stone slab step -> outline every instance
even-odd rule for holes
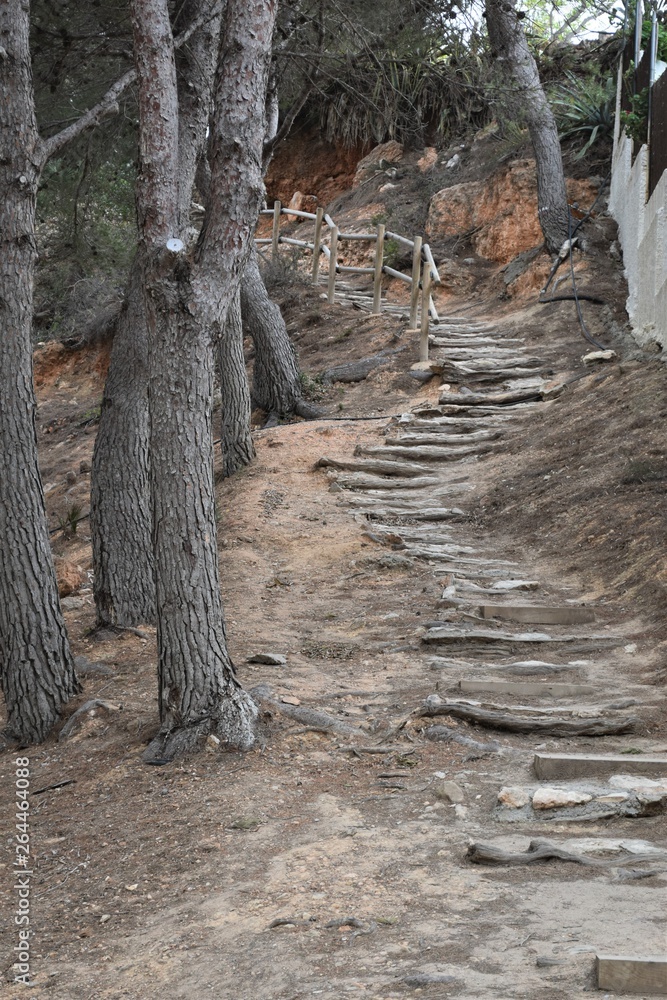
[[[493,664],[485,663],[481,664],[475,661],[463,661],[458,659],[434,656],[429,662],[429,668],[436,670],[454,670],[469,669],[475,671],[483,670],[487,671],[491,670],[519,676],[550,676],[580,669],[584,661],[572,661],[561,664],[554,664],[536,660],[515,661],[505,664]]]
[[[500,605],[484,604],[479,607],[479,614],[484,618],[495,618],[533,624],[569,625],[590,623],[595,621],[595,614],[591,609],[582,607],[565,607],[526,605]]]
[[[596,958],[596,971],[598,990],[610,990],[617,993],[667,996],[667,955],[643,957],[599,954]]]
[[[667,756],[652,756],[640,754],[563,754],[538,752],[534,757],[534,770],[539,779],[565,779],[582,777],[611,775],[621,773],[651,775],[667,775]]]
[[[463,692],[474,694],[486,692],[500,695],[504,694],[529,697],[575,697],[599,693],[599,689],[592,685],[560,682],[552,682],[509,681],[493,679],[483,680],[460,680],[457,686]]]
[[[453,627],[444,626],[432,628],[421,638],[424,643],[439,643],[471,641],[494,643],[498,642],[517,643],[553,644],[562,643],[589,643],[593,645],[601,645],[618,644],[619,640],[604,636],[593,635],[589,636],[553,636],[539,632],[517,633],[479,629],[465,630]]]

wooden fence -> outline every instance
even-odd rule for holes
[[[439,318],[431,293],[432,286],[440,284],[440,277],[429,246],[420,236],[412,240],[386,229],[384,224],[378,224],[374,233],[344,233],[321,207],[315,214],[282,206],[281,201],[275,201],[273,209],[263,210],[261,214],[273,218],[272,237],[254,240],[257,245],[271,245],[274,259],[278,256],[280,243],[311,250],[313,254],[311,278],[314,285],[319,283],[321,256],[325,257],[328,263],[327,286],[327,300],[334,303],[336,276],[343,273],[372,275],[373,285],[372,314],[379,315],[382,310],[381,286],[383,273],[411,285],[409,328],[420,333],[420,360],[428,361],[429,318],[438,323]],[[363,241],[375,244],[374,265],[367,267],[348,266],[339,263],[339,244],[344,241]],[[412,269],[410,274],[405,274],[384,263],[385,243],[389,239],[412,250]],[[280,221],[282,215],[314,221],[314,237],[312,242],[281,236]],[[323,230],[326,225],[330,235],[329,246],[323,242]]]
[[[636,10],[637,14],[633,28],[632,38],[627,37],[621,60],[622,73],[621,96],[621,111],[633,111],[633,97],[648,91],[648,178],[647,201],[650,197],[667,166],[667,72],[657,77],[658,22],[655,10],[651,12],[652,27],[648,44],[642,52],[642,28],[644,13],[642,0],[637,0]],[[633,157],[639,152],[640,143],[634,142]]]

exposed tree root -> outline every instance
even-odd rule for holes
[[[265,685],[259,685],[251,690],[251,695],[263,707],[272,712],[276,712],[293,719],[307,726],[323,732],[335,732],[343,734],[361,735],[363,731],[358,728],[347,725],[339,720],[325,713],[305,707],[288,705],[273,698],[269,687]]]
[[[466,853],[467,860],[475,864],[504,865],[525,865],[554,859],[599,868],[621,867],[626,865],[665,860],[665,852],[646,853],[641,855],[633,854],[619,858],[599,859],[564,850],[550,840],[535,839],[530,842],[527,851],[518,853],[509,852],[495,845],[480,843],[471,843]]]
[[[63,727],[58,736],[59,741],[66,739],[81,723],[85,715],[94,710],[101,709],[106,712],[119,712],[120,706],[111,703],[100,699],[92,699],[83,704],[80,708],[76,710]]]
[[[431,717],[441,715],[447,715],[486,727],[520,733],[540,733],[557,736],[599,736],[632,732],[640,721],[637,717],[610,718],[602,717],[581,719],[515,715],[499,709],[487,709],[465,703],[451,702],[442,702],[428,701],[416,714],[420,716]]]

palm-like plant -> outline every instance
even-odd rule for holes
[[[616,85],[611,77],[603,83],[593,78],[582,79],[568,71],[567,76],[568,83],[559,86],[553,91],[550,99],[558,125],[561,139],[578,138],[586,141],[574,158],[581,159],[598,140],[611,137],[613,133],[616,93]]]

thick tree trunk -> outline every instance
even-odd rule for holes
[[[125,306],[118,323],[105,389],[92,466],[91,485],[91,533],[93,548],[94,592],[99,624],[133,625],[156,620],[153,568],[152,525],[149,478],[150,470],[148,407],[147,333],[141,285],[141,265],[135,261],[126,292]],[[187,240],[195,171],[205,146],[219,40],[221,14],[218,7],[177,54],[177,86],[179,105],[178,134],[178,197],[177,218],[172,235]],[[176,27],[185,30],[212,6],[211,0],[185,0],[178,12]]]
[[[174,32],[184,29],[199,18],[208,7],[214,12],[194,34],[188,45],[179,49],[176,54],[177,85],[179,110],[179,157],[178,226],[180,234],[185,234],[189,226],[193,190],[199,164],[205,156],[214,77],[220,42],[221,6],[216,0],[184,0],[179,7],[173,28]]]
[[[222,397],[221,446],[224,476],[228,477],[251,462],[255,456],[250,426],[251,404],[244,357],[240,295],[238,291],[229,309],[224,330],[217,340],[217,358]]]
[[[26,744],[44,739],[58,719],[61,709],[78,689],[63,618],[60,610],[37,455],[31,337],[35,256],[35,213],[40,157],[33,102],[29,44],[29,7],[18,0],[9,0],[0,7],[0,35],[3,45],[0,74],[0,183],[3,193],[0,209],[0,312],[2,316],[2,337],[0,341],[0,568],[0,674],[7,708],[9,732]]]
[[[187,264],[181,279],[167,260],[165,276],[152,274],[147,290],[155,309],[149,320],[151,363],[150,381],[152,480],[158,621],[160,733],[146,751],[146,760],[169,759],[195,746],[203,737],[211,732],[230,745],[243,749],[253,746],[256,706],[238,683],[227,651],[218,571],[211,421],[213,350],[207,325],[185,310],[190,302],[194,313],[199,314]]]
[[[487,27],[494,57],[501,66],[501,75],[505,81],[512,80],[514,85],[511,102],[513,109],[519,113],[528,126],[536,160],[538,195],[538,216],[547,248],[552,253],[557,253],[569,236],[569,210],[563,168],[561,147],[555,120],[541,84],[535,61],[529,49],[516,12],[516,0],[486,0]]]
[[[302,400],[302,391],[296,357],[279,307],[271,301],[260,273],[256,251],[253,247],[241,284],[241,303],[244,332],[252,337],[255,349],[255,358],[252,391],[253,402],[270,415],[279,418],[286,417],[296,412]]]
[[[145,622],[153,623],[156,616],[149,475],[147,338],[140,265],[135,259],[126,291],[124,306],[117,323],[92,462],[90,519],[93,553],[94,593],[99,623],[130,626]]]
[[[133,0],[132,11],[139,93],[141,162],[137,193],[149,350],[149,383],[151,483],[158,619],[158,660],[161,731],[146,752],[148,759],[170,759],[211,732],[232,745],[245,748],[252,745],[257,707],[237,682],[227,651],[219,585],[213,487],[211,416],[213,353],[211,331],[223,327],[247,259],[263,189],[261,174],[264,103],[275,9],[273,0],[227,0],[223,46],[218,63],[210,145],[211,179],[210,198],[194,262],[183,249],[169,249],[178,218],[178,110],[173,44],[166,0]]]

